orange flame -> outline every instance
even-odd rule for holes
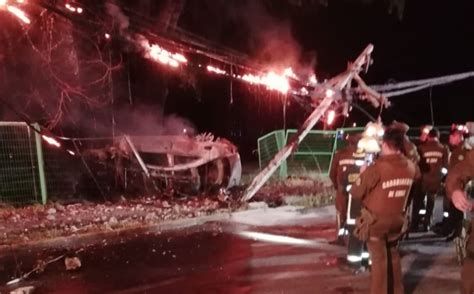
[[[252,84],[256,84],[266,86],[270,90],[276,90],[282,93],[286,93],[289,91],[290,87],[288,79],[283,75],[279,75],[272,71],[262,76],[257,76],[250,74],[246,74],[242,76],[242,80],[246,81]]]
[[[47,143],[51,145],[59,148],[60,146],[61,148],[61,144],[55,139],[51,137],[44,135],[42,135],[42,137]]]
[[[168,65],[174,68],[178,67],[183,64],[186,64],[188,60],[181,54],[168,51],[156,44],[150,45],[149,41],[145,41],[141,43],[142,47],[146,50],[146,57],[159,62],[165,65]]]
[[[214,73],[222,75],[227,75],[227,72],[226,71],[210,65],[208,65],[207,68],[208,71]]]
[[[282,74],[278,74],[273,71],[260,75],[249,74],[239,75],[232,74],[232,78],[236,78],[251,84],[264,86],[270,90],[275,90],[285,94],[289,91],[290,87],[288,78],[298,79],[297,77],[291,68],[286,68]],[[222,75],[231,76],[228,72],[219,68],[209,65],[207,66],[207,71],[213,73]],[[309,92],[305,88],[306,94]]]
[[[293,71],[291,67],[287,68],[286,68],[283,73],[284,76],[287,77],[295,79],[299,79],[298,78],[294,72]]]
[[[290,79],[300,80],[291,67],[286,68],[278,74],[274,71],[270,71],[264,74],[257,75],[253,74],[247,74],[241,75],[231,74],[224,70],[211,65],[207,65],[206,68],[208,72],[221,75],[229,76],[246,82],[251,84],[264,86],[268,89],[278,91],[286,95],[290,89]],[[143,40],[139,42],[145,51],[145,57],[153,60],[165,65],[175,68],[188,63],[187,58],[182,54],[171,52],[156,44],[152,44],[147,40]],[[313,84],[317,83],[316,77],[313,75],[308,82],[308,84]],[[308,95],[309,91],[305,88],[300,91],[304,95]],[[332,95],[335,93],[330,92],[326,94]],[[110,38],[110,35],[106,34],[106,38]]]

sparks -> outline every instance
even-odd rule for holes
[[[51,137],[44,135],[42,135],[42,137],[47,143],[51,145],[59,148],[60,146],[61,148],[61,144],[55,139]]]
[[[75,152],[71,151],[72,150],[67,150],[67,151],[70,155],[75,156]]]

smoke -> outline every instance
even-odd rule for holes
[[[296,39],[293,33],[292,25],[288,15],[278,17],[272,14],[270,10],[264,6],[261,1],[248,1],[242,8],[245,12],[239,15],[245,15],[244,23],[249,33],[249,50],[256,61],[265,65],[271,65],[273,69],[282,70],[290,66],[300,75],[310,75],[314,72],[314,68],[316,64],[316,56],[315,52],[305,52],[301,45]]]
[[[110,2],[106,2],[108,3],[105,3],[105,7],[107,14],[109,14],[117,24],[120,31],[122,33],[128,28],[130,24],[129,19],[122,11],[119,6],[116,5]]]
[[[138,106],[133,109],[127,108],[120,109],[115,111],[116,123],[117,128],[121,132],[132,135],[177,135],[184,134],[195,135],[197,132],[195,127],[190,121],[175,114],[168,115],[164,115],[158,106],[154,107],[147,106],[141,105],[143,106]]]
[[[139,105],[132,107],[128,106],[124,107],[117,107],[112,111],[110,108],[108,111],[101,109],[86,111],[76,108],[71,109],[66,120],[63,121],[62,126],[68,129],[75,129],[79,131],[75,136],[80,137],[107,137],[112,135],[113,128],[112,123],[112,118],[114,118],[115,124],[115,134],[120,135],[124,134],[131,135],[143,136],[147,135],[151,136],[158,135],[183,135],[181,134],[193,135],[197,134],[197,130],[192,122],[175,114],[165,115],[160,106],[144,105]]]

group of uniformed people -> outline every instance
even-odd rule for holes
[[[338,237],[333,243],[346,245],[348,249],[347,260],[357,271],[371,267],[371,293],[404,293],[398,245],[399,241],[411,232],[428,231],[432,229],[438,235],[445,236],[449,240],[460,238],[466,213],[470,213],[473,207],[465,191],[470,180],[474,178],[474,122],[463,125],[453,125],[449,138],[449,146],[441,145],[439,131],[431,126],[423,126],[418,144],[413,144],[407,135],[409,129],[408,125],[395,121],[385,129],[381,126],[368,125],[363,133],[346,136],[349,145],[335,153],[330,170],[330,177],[336,189],[336,203],[338,230]],[[462,274],[462,294],[474,294],[474,234],[471,234],[466,246]],[[444,189],[443,221],[433,226],[433,216],[436,196],[443,194]]]

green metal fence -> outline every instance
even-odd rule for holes
[[[40,136],[24,123],[14,122],[0,122],[0,201],[15,204],[46,203],[47,198],[41,141]]]
[[[277,130],[266,135],[258,139],[258,144],[259,164],[260,168],[265,167],[279,150],[286,144],[286,140],[285,131],[281,130]],[[278,171],[279,176],[284,177],[287,172],[287,166],[285,161],[279,168]]]
[[[32,127],[39,130],[39,126],[34,123],[31,127],[21,122],[0,122],[0,203],[6,203],[14,205],[24,205],[36,203],[44,204],[49,200],[65,199],[89,196],[93,197],[101,192],[101,188],[107,193],[107,186],[102,183],[95,182],[92,178],[85,165],[78,156],[72,156],[65,150],[76,151],[75,146],[80,149],[89,148],[101,148],[111,144],[112,138],[103,139],[64,141],[62,145],[67,145],[67,148],[59,148],[46,142]]]
[[[331,131],[310,131],[303,141],[299,145],[297,150],[287,159],[286,163],[288,167],[286,170],[294,174],[325,173],[329,170],[331,162],[337,132]],[[297,130],[287,130],[285,138],[285,143],[294,135],[296,134]]]
[[[62,199],[73,196],[82,195],[81,191],[89,195],[100,192],[109,192],[107,186],[91,180],[88,172],[81,161],[76,157],[69,156],[64,150],[53,147],[44,142],[39,134],[30,128],[27,124],[19,122],[0,122],[0,202],[10,203],[16,205],[24,205],[34,203],[45,203],[49,199]],[[344,136],[349,133],[361,132],[364,128],[346,128],[333,131],[311,131],[299,146],[295,153],[282,163],[275,175],[281,177],[285,177],[289,174],[327,174],[335,151],[345,146]],[[298,130],[292,129],[288,130],[277,130],[258,139],[258,151],[260,168],[265,167],[275,155]],[[75,145],[78,149],[88,148],[100,148],[111,144],[110,139],[94,139],[92,140],[75,140],[67,143]],[[449,127],[438,127],[442,134],[442,141],[446,141]],[[410,129],[409,134],[413,140],[419,135],[420,129]],[[82,190],[76,191],[77,186],[82,187]]]
[[[280,177],[286,177],[289,173],[294,174],[306,174],[311,173],[324,174],[328,172],[331,164],[333,154],[336,150],[345,146],[345,142],[342,137],[347,133],[360,132],[365,128],[347,128],[345,129],[339,129],[335,131],[326,131],[316,130],[310,131],[303,141],[299,145],[297,150],[286,160],[280,166],[276,173]],[[275,155],[288,141],[298,131],[294,129],[276,130],[258,139],[258,151],[260,168],[265,167]]]
[[[346,146],[346,142],[343,137],[348,134],[361,132],[365,129],[362,127],[357,127],[353,128],[342,128],[331,131],[318,131],[320,130],[311,131],[300,144],[297,150],[285,161],[284,161],[276,174],[281,177],[285,177],[289,174],[309,174],[313,173],[322,174],[327,174],[331,165],[333,155],[335,151]],[[278,130],[270,133],[258,139],[258,147],[260,168],[262,169],[288,141],[298,130],[293,129],[287,130]],[[446,126],[436,126],[441,133],[441,141],[446,143],[449,133],[450,127]],[[411,128],[408,134],[412,140],[416,142],[421,130],[418,128]]]

